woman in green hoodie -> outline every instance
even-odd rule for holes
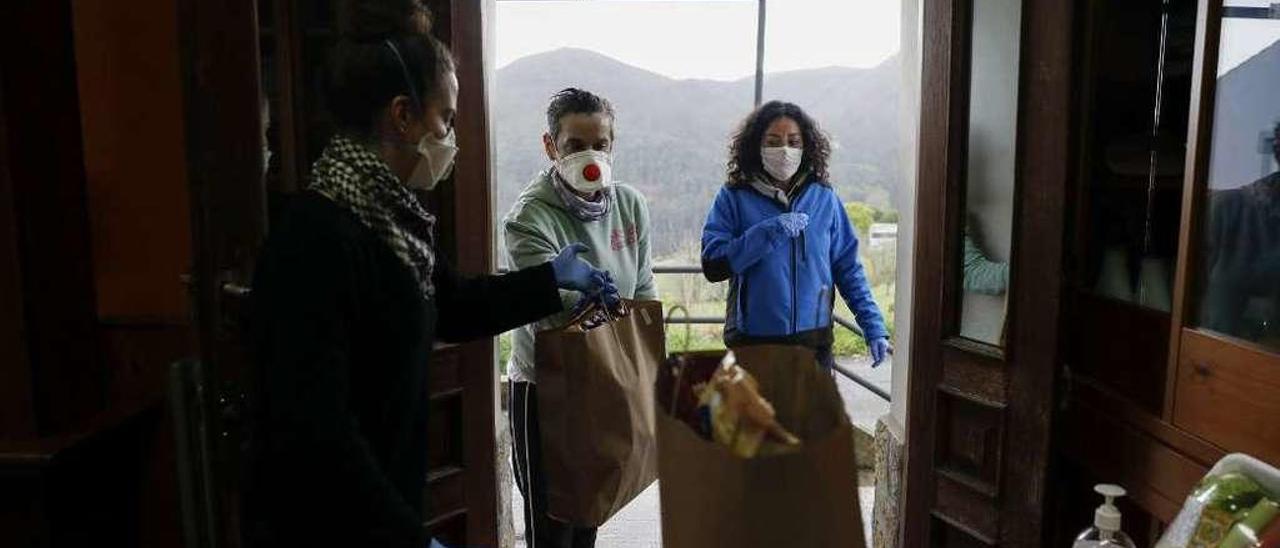
[[[588,247],[582,258],[602,270],[609,272],[621,298],[645,300],[657,298],[650,258],[648,206],[643,196],[632,187],[611,181],[611,156],[614,139],[614,111],[608,100],[584,90],[568,88],[553,96],[547,111],[548,131],[543,137],[543,147],[552,165],[534,177],[504,220],[504,231],[512,269],[521,269],[547,261],[566,245],[581,243]],[[511,421],[514,446],[513,463],[518,485],[525,498],[526,541],[531,548],[572,547],[593,547],[597,530],[560,521],[547,514],[546,486],[541,459],[537,413],[535,347],[536,332],[567,322],[566,313],[517,329],[508,369],[511,380]],[[565,310],[572,310],[581,296],[563,291]]]

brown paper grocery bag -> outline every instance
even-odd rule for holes
[[[624,301],[624,316],[609,316],[607,322],[594,326],[588,321],[600,310],[588,310],[563,327],[541,332],[536,336],[537,393],[544,467],[547,480],[549,514],[556,518],[580,526],[600,526],[655,481],[657,476],[654,385],[665,351],[665,337],[661,303],[654,301]]]
[[[801,449],[794,453],[743,460],[731,454],[727,448],[698,436],[688,424],[668,414],[674,382],[666,376],[680,374],[680,355],[668,360],[658,386],[672,392],[659,392],[658,428],[663,540],[664,548],[743,547],[863,547],[865,542],[859,504],[852,431],[831,374],[817,366],[812,350],[779,344],[734,348],[738,364],[756,376],[762,395],[774,405],[780,423],[804,440]],[[706,353],[692,353],[687,363],[700,363],[696,370],[706,369]]]

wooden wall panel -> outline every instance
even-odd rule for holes
[[[957,338],[949,341],[943,351],[944,364],[941,382],[942,386],[962,394],[969,398],[991,404],[996,404],[1006,401],[1006,383],[1004,371],[1005,364],[1002,360],[972,353],[969,349],[979,347],[992,348],[985,345]]]
[[[1104,414],[1086,405],[1075,405],[1061,418],[1062,430],[1059,439],[1063,454],[1072,460],[1081,464],[1095,476],[1125,486],[1132,501],[1156,518],[1167,522],[1172,520],[1187,494],[1208,470],[1206,466],[1189,459],[1178,451],[1108,413]],[[1107,452],[1090,451],[1097,447],[1107,447]]]
[[[1160,414],[1163,408],[1168,346],[1169,315],[1154,310],[1132,306],[1128,304],[1081,291],[1073,293],[1074,298],[1067,305],[1071,310],[1067,317],[1075,319],[1066,326],[1065,336],[1072,342],[1064,347],[1064,357],[1072,366],[1072,374],[1091,377],[1125,394],[1152,414]],[[1125,333],[1131,336],[1116,336],[1117,333]]]
[[[4,97],[3,93],[4,69],[0,65],[0,440],[25,438],[34,435],[37,429],[31,390],[31,381],[25,336],[24,303],[21,266],[18,246],[17,213],[14,203],[13,188],[8,159],[8,127],[5,121]]]
[[[0,64],[3,68],[3,102],[6,156],[20,263],[23,324],[31,373],[32,398],[39,435],[69,431],[105,408],[104,373],[96,347],[95,303],[83,164],[78,95],[74,62],[71,2],[4,2],[0,18]]]
[[[178,61],[176,4],[159,0],[142,0],[123,10],[116,2],[84,0],[71,5],[83,146],[87,209],[95,294],[94,316],[98,321],[97,339],[105,375],[102,391],[110,408],[157,407],[164,396],[169,365],[192,352],[186,288],[179,277],[191,269],[190,231],[180,72]],[[140,545],[171,546],[179,543],[174,446],[171,417],[157,412],[158,420],[137,432],[139,449],[128,479],[136,496],[129,511],[141,516],[134,525]]]
[[[160,0],[142,0],[130,3],[128,10],[109,0],[81,0],[74,3],[73,15],[84,149],[98,313],[104,317],[154,317],[185,320],[188,309],[185,290],[179,278],[190,266],[190,230],[176,25],[176,4]]]
[[[100,338],[104,361],[108,365],[109,375],[106,388],[109,401],[114,405],[139,405],[160,401],[166,393],[170,366],[181,359],[190,356],[193,348],[190,326],[185,323],[171,323],[130,321],[126,322],[110,322],[102,326]]]
[[[168,189],[185,185],[183,177],[163,173],[167,145],[180,138],[156,126],[180,122],[180,113],[164,111],[164,101],[176,101],[159,77],[166,54],[172,63],[173,44],[146,44],[146,37],[175,27],[174,13],[159,1],[123,11],[118,5],[64,1],[0,3],[0,441],[0,519],[6,540],[31,538],[38,545],[80,541],[121,545],[174,546],[178,541],[171,437],[156,403],[162,391],[157,380],[172,357],[186,352],[185,327],[171,322],[138,338],[132,330],[114,331],[99,324],[99,297],[97,273],[123,265],[143,274],[156,272],[158,253],[144,245],[147,237],[188,238],[186,225],[169,223],[162,210],[119,209],[150,199],[161,200]],[[109,192],[134,191],[130,197],[104,205],[91,192],[85,162],[115,173],[125,162],[133,169],[99,184]],[[121,238],[93,216],[104,211],[137,230]],[[146,301],[162,290],[153,280],[134,280],[138,285],[130,294]],[[163,306],[130,309],[131,316],[155,316]],[[189,207],[182,196],[164,206],[181,213]],[[185,308],[175,307],[162,312],[177,321],[184,319]],[[179,301],[183,293],[175,273],[171,282]],[[185,267],[187,257],[170,258],[173,268]],[[114,238],[112,246],[99,245],[105,235]]]
[[[1243,342],[1190,329],[1184,329],[1178,367],[1173,420],[1175,425],[1229,450],[1244,452],[1275,465],[1280,465],[1280,382],[1280,357],[1269,351]]]
[[[928,530],[931,546],[942,548],[972,548],[993,547],[999,545],[993,537],[987,536],[963,524],[939,514],[935,514],[929,521],[929,525],[918,527],[922,533]]]
[[[1004,433],[1003,406],[974,401],[944,388],[940,392],[938,400],[938,416],[944,420],[939,426],[935,460],[939,473],[948,476],[976,492],[991,498],[999,496]]]
[[[977,493],[968,485],[954,480],[944,474],[939,477],[936,483],[936,514],[947,517],[952,523],[963,525],[966,530],[976,533],[983,538],[997,538],[1000,516],[994,500]]]

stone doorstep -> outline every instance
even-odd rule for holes
[[[863,429],[861,426],[853,425],[855,458],[860,477],[859,486],[866,486],[874,484],[874,473],[876,461],[875,437],[874,433]],[[865,473],[872,476],[870,483],[864,483],[861,479]]]

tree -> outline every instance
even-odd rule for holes
[[[874,221],[877,212],[874,208],[864,203],[858,202],[849,202],[844,205],[846,214],[851,222],[854,226],[857,234],[860,239],[865,239],[869,233],[870,226]]]

